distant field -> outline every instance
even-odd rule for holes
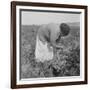
[[[58,44],[62,45],[63,46],[65,47],[61,50],[63,51],[58,50],[58,51],[60,54],[60,55],[55,57],[57,58],[50,61],[45,61],[44,63],[38,62],[37,63],[34,57],[35,48],[36,42],[36,38],[37,32],[40,26],[33,25],[27,26],[25,25],[21,26],[21,37],[20,35],[21,41],[20,47],[21,55],[21,66],[20,64],[21,68],[21,78],[31,78],[48,77],[53,77],[70,76],[76,76],[80,75],[80,24],[78,23],[67,23],[69,24],[71,29],[70,34],[66,37],[62,38],[60,42]]]

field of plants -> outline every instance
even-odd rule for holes
[[[54,59],[49,61],[45,61],[44,63],[40,62],[36,62],[34,52],[35,52],[36,38],[37,32],[40,26],[34,25],[22,25],[21,28],[21,32],[20,39],[21,37],[20,50],[20,58],[21,56],[20,61],[21,62],[20,69],[20,74],[21,72],[20,77],[23,78],[32,78],[49,77],[56,77],[75,76],[79,76],[80,74],[80,24],[78,23],[67,23],[70,25],[71,31],[70,29],[70,34],[68,36],[61,38],[61,39],[58,44],[62,45],[64,47],[61,49],[57,49],[57,53]]]

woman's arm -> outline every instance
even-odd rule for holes
[[[51,41],[51,46],[55,48],[64,48],[60,45],[57,45],[56,42]]]
[[[61,48],[61,45],[58,45],[57,42],[60,41],[61,37],[61,34],[60,36],[59,34],[57,38],[57,34],[51,33],[50,38],[50,42],[51,46],[53,46],[55,48]],[[57,39],[58,39],[58,40],[57,41]]]
[[[47,40],[43,37],[45,36],[39,35],[40,42],[41,40],[44,45],[46,41]]]
[[[44,33],[45,35],[44,31],[45,33],[45,27],[43,27],[43,24],[39,29],[37,35],[38,33],[39,40],[42,41],[43,44],[45,44],[46,40],[44,36],[45,36]]]

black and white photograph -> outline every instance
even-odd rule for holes
[[[12,15],[11,13],[12,19],[12,33],[13,39],[12,44],[13,42],[12,59],[12,69],[11,67],[12,75],[11,74],[12,82],[11,86],[12,88],[31,87],[54,86],[65,85],[86,84],[87,82],[87,31],[87,8],[86,6],[74,5],[52,4],[37,3],[19,2],[12,2]]]
[[[37,10],[36,11],[32,10],[21,10],[21,18],[20,41],[20,62],[21,60],[20,67],[21,79],[24,78],[35,78],[46,77],[44,78],[51,77],[55,77],[74,76],[79,76],[80,74],[80,13],[64,12],[59,12],[61,11],[56,12],[52,11],[53,12],[45,11],[46,12]]]

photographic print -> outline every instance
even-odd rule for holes
[[[13,41],[12,42],[13,52],[12,69],[11,67],[12,73],[12,78],[11,86],[12,88],[33,87],[51,86],[70,85],[79,84],[83,84],[87,83],[87,32],[87,6],[72,5],[54,4],[37,3],[23,2],[12,2],[12,30]]]
[[[20,44],[21,49],[20,47],[21,54],[20,52],[21,57],[21,61],[20,65],[21,69],[21,79],[24,78],[33,78],[48,77],[75,76],[79,76],[80,74],[80,13],[56,12],[54,14],[54,11],[52,12],[47,11],[47,12],[36,10],[38,11],[29,10],[31,11],[25,10],[21,10],[21,29]]]

